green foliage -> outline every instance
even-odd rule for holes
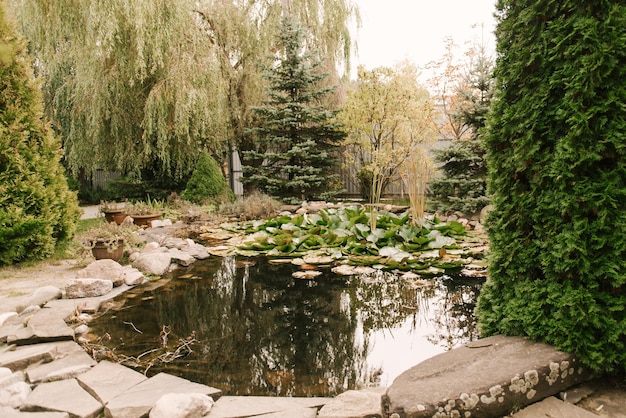
[[[482,136],[494,89],[493,64],[482,47],[474,54],[470,54],[472,61],[469,65],[469,69],[457,92],[461,99],[453,118],[471,131],[471,140],[455,140],[448,148],[435,151],[435,159],[439,166],[441,175],[437,177],[430,183],[431,195],[434,200],[433,206],[434,210],[451,211],[459,211],[469,215],[478,212],[490,202],[487,192],[487,167]]]
[[[243,153],[243,183],[271,195],[287,201],[298,201],[318,198],[323,192],[328,194],[330,181],[338,175],[332,173],[336,167],[339,144],[345,136],[335,118],[335,113],[318,103],[333,90],[319,85],[328,76],[320,71],[321,62],[310,53],[302,53],[305,35],[300,25],[286,17],[281,24],[280,46],[282,55],[277,65],[266,69],[265,76],[269,83],[268,98],[264,106],[252,108],[262,125],[248,132],[258,139],[257,148]]]
[[[487,193],[487,166],[484,157],[485,152],[481,140],[476,140],[462,140],[454,141],[448,148],[435,151],[435,160],[439,165],[441,175],[430,182],[430,191],[434,201],[432,205],[434,210],[451,211],[460,211],[466,214],[472,214],[478,212],[490,202]]]
[[[493,210],[490,214],[488,226],[491,246],[490,277],[481,293],[478,310],[483,335],[501,333],[527,336],[553,344],[562,350],[576,353],[584,365],[596,371],[626,371],[626,183],[626,151],[624,107],[626,100],[626,31],[626,5],[620,1],[585,2],[581,1],[530,2],[518,0],[503,0],[498,3],[500,20],[497,30],[499,60],[496,65],[497,92],[486,136],[486,145]]]
[[[343,207],[336,209],[323,209],[318,213],[295,215],[297,216],[284,215],[265,220],[257,220],[244,226],[244,231],[249,235],[240,248],[247,255],[262,253],[274,257],[300,257],[317,251],[336,260],[345,257],[354,264],[359,265],[367,264],[380,266],[384,269],[417,270],[427,274],[439,273],[445,270],[459,270],[465,262],[458,258],[451,259],[442,257],[441,248],[457,248],[457,239],[466,234],[465,227],[457,222],[440,223],[436,218],[422,221],[422,226],[417,226],[412,222],[409,212],[399,215],[384,211],[372,211],[362,207]],[[371,215],[376,217],[375,227],[371,228]]]
[[[60,160],[61,153],[58,142],[47,123],[42,119],[42,100],[38,85],[34,82],[29,60],[25,52],[24,43],[16,37],[5,20],[4,9],[0,5],[0,49],[5,51],[0,64],[0,265],[6,265],[22,261],[46,258],[52,254],[57,246],[63,244],[73,236],[79,215],[77,197],[69,189]]]
[[[39,0],[10,0],[4,3],[10,5],[38,63],[37,70],[42,77],[46,111],[63,137],[66,164],[75,175],[92,173],[99,169],[116,171],[134,178],[144,177],[147,173],[156,178],[168,176],[177,181],[188,178],[201,150],[207,150],[218,159],[226,159],[229,145],[245,150],[251,148],[243,129],[252,121],[250,107],[260,103],[265,82],[260,75],[260,65],[274,50],[273,41],[281,15],[282,1],[256,1],[183,0],[163,2],[148,0],[113,0],[104,2],[61,0],[43,3]],[[358,13],[349,0],[295,2],[289,12],[301,17],[310,30],[307,44],[318,46],[327,60],[326,68],[334,70],[342,66],[349,73],[350,44],[350,21]],[[115,196],[100,195],[95,198],[111,198]]]
[[[344,164],[352,169],[356,173],[361,195],[367,202],[378,203],[390,183],[410,171],[410,162],[415,149],[437,137],[432,124],[433,103],[427,90],[417,82],[418,69],[407,61],[392,67],[379,67],[369,71],[359,66],[357,80],[348,92],[346,101],[340,113],[340,118],[348,134],[344,144]]]
[[[182,198],[193,203],[200,204],[208,199],[220,195],[224,190],[226,185],[224,177],[217,162],[205,151],[200,156],[192,175],[187,184],[185,189],[181,195]]]

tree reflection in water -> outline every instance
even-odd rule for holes
[[[346,390],[378,384],[381,376],[385,376],[387,386],[399,372],[437,353],[471,340],[477,335],[473,309],[481,282],[468,282],[464,285],[454,285],[454,281],[439,279],[430,281],[429,285],[399,278],[396,274],[382,272],[366,277],[341,277],[327,270],[313,281],[292,278],[293,265],[270,265],[264,259],[240,260],[230,257],[204,261],[174,273],[171,281],[156,290],[121,296],[128,299],[121,309],[108,312],[91,323],[92,335],[110,334],[112,338],[107,344],[117,354],[137,357],[159,346],[159,334],[166,325],[171,331],[170,339],[194,335],[193,353],[170,363],[143,365],[141,371],[149,367],[148,375],[163,371],[221,389],[227,395],[334,396]]]

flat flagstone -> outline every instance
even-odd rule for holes
[[[40,361],[49,362],[53,360],[57,353],[57,346],[53,343],[47,343],[28,346],[18,347],[13,350],[7,351],[0,353],[0,367],[7,367],[13,371],[25,369],[29,365]]]
[[[378,418],[382,417],[382,413],[381,400],[386,391],[386,387],[378,387],[359,390],[350,390],[340,394],[320,409],[318,416],[328,418],[361,418],[365,417],[370,418]]]
[[[77,379],[80,385],[88,392],[103,404],[107,403],[112,399],[126,392],[131,388],[148,379],[146,376],[122,365],[104,360],[88,371],[78,376]]]
[[[76,311],[87,313],[94,313],[98,311],[103,302],[112,299],[130,289],[132,287],[125,284],[113,288],[110,292],[105,295],[96,297],[91,297],[72,299],[58,299],[49,301],[45,306],[48,308],[52,308],[57,309],[61,308],[71,312]]]
[[[75,336],[73,329],[68,326],[62,318],[51,317],[48,321],[29,321],[28,326],[17,330],[15,334],[7,336],[7,343],[11,344],[15,344],[19,346],[48,342],[65,341],[73,340]]]
[[[102,404],[95,399],[82,388],[75,379],[69,379],[56,382],[44,383],[37,386],[27,398],[21,410],[33,412],[46,411],[67,412],[74,418],[97,418],[103,409]]]
[[[311,397],[312,398],[298,397],[273,397],[251,396],[223,396],[214,404],[209,415],[212,418],[230,418],[260,416],[267,414],[283,412],[300,408],[317,408],[321,407],[332,400],[331,398]]]
[[[105,407],[105,412],[108,418],[139,418],[147,415],[158,399],[164,395],[170,393],[201,393],[209,396],[216,400],[221,396],[221,390],[197,383],[178,377],[164,373],[160,373],[134,386],[130,389],[109,401]]]
[[[2,417],[5,418],[70,418],[69,414],[65,412],[15,412]]]
[[[317,418],[317,408],[311,408],[299,407],[283,411],[269,414],[258,415],[254,418],[296,418]]]
[[[78,350],[68,354],[64,357],[42,365],[30,367],[25,371],[29,382],[34,383],[40,383],[73,378],[87,371],[98,363],[83,350],[79,348]]]
[[[535,418],[539,417],[562,418],[597,418],[597,415],[578,407],[560,400],[554,397],[549,397],[537,403],[530,405],[523,410],[512,415],[513,418]]]

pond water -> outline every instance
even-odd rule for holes
[[[429,280],[402,279],[397,274],[378,272],[372,276],[338,276],[327,269],[314,280],[295,279],[291,275],[296,266],[269,264],[264,258],[242,259],[227,257],[196,262],[190,267],[176,271],[158,282],[162,287],[141,287],[114,300],[114,307],[90,323],[91,335],[95,350],[133,367],[150,376],[162,371],[218,388],[228,395],[332,396],[348,390],[377,385],[388,386],[402,372],[425,359],[477,338],[476,322],[473,313],[477,297],[483,280],[443,276]]]

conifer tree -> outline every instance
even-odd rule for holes
[[[251,185],[261,191],[286,201],[292,201],[326,197],[331,190],[332,180],[338,176],[332,173],[338,162],[337,152],[339,145],[345,136],[335,118],[336,112],[328,109],[320,103],[322,98],[331,93],[332,88],[319,86],[326,76],[321,70],[322,62],[307,50],[304,43],[304,33],[300,25],[286,16],[281,23],[280,34],[280,58],[274,67],[267,68],[264,74],[269,84],[268,97],[263,106],[253,108],[260,126],[249,131],[256,138],[257,149],[243,153],[243,184]]]
[[[436,210],[459,211],[468,214],[476,213],[489,203],[489,198],[487,194],[487,165],[485,159],[485,152],[482,139],[483,130],[493,94],[494,81],[493,74],[493,63],[487,54],[484,47],[480,46],[476,52],[471,55],[472,60],[469,65],[468,72],[458,87],[459,104],[453,116],[470,131],[470,139],[455,139],[450,146],[444,149],[435,151],[435,160],[440,166],[441,176],[437,177],[430,182],[431,196],[435,199],[434,206]]]
[[[25,42],[17,37],[5,17],[4,8],[0,4],[0,265],[6,265],[22,261],[45,258],[53,252],[56,246],[72,237],[79,214],[78,204],[75,194],[69,191],[60,160],[60,145],[42,116],[43,108],[41,93],[34,80],[30,61],[25,53]]]
[[[491,243],[490,276],[479,298],[478,316],[483,335],[497,334],[524,335],[553,344],[559,349],[577,354],[583,364],[597,371],[626,371],[626,120],[624,106],[626,102],[626,5],[623,1],[552,1],[500,0],[498,4],[496,94],[486,137],[487,156],[492,204],[488,229]]]

